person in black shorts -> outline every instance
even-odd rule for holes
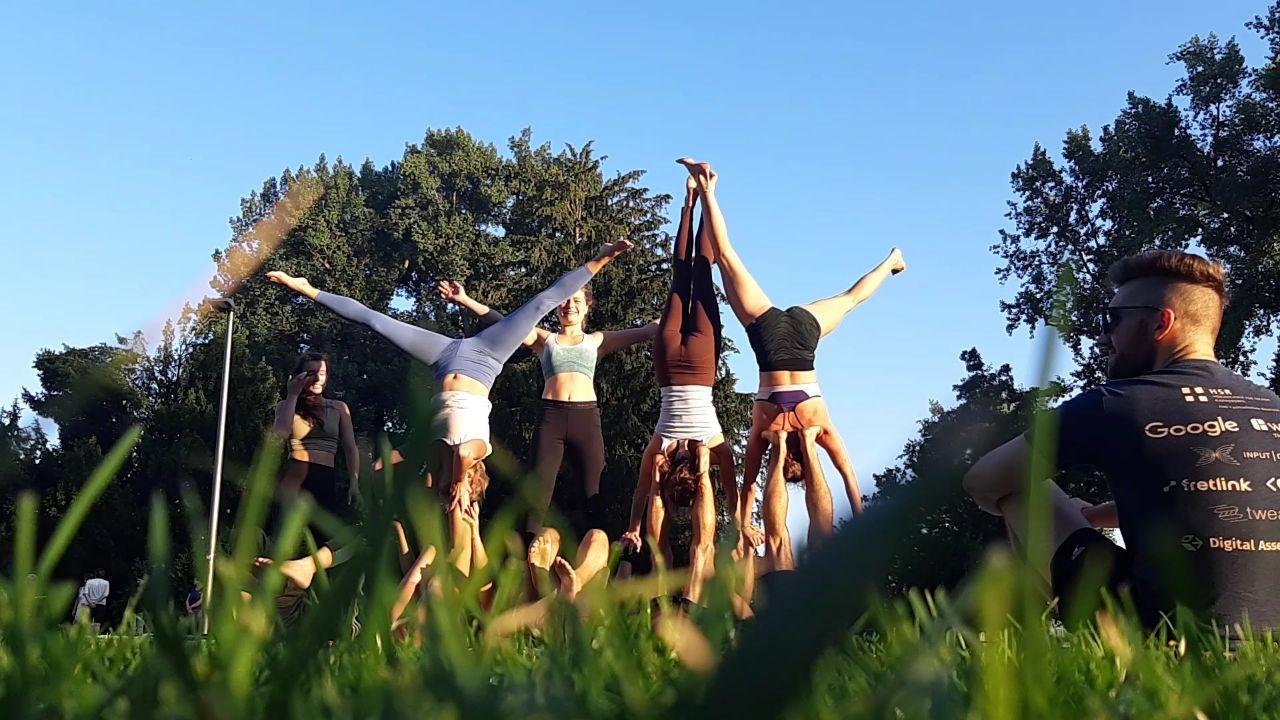
[[[1280,409],[1278,396],[1218,364],[1214,350],[1225,303],[1224,268],[1197,255],[1156,250],[1127,258],[1112,266],[1109,277],[1117,290],[1104,317],[1099,342],[1108,355],[1108,382],[1074,397],[1056,409],[1057,454],[1052,460],[1057,469],[1091,468],[1106,475],[1114,500],[1094,507],[1068,496],[1054,483],[1046,481],[1051,507],[1053,553],[1048,574],[1067,620],[1085,620],[1103,587],[1114,594],[1126,587],[1141,618],[1150,628],[1179,605],[1232,630],[1246,618],[1254,629],[1280,628]],[[1033,449],[1025,435],[989,452],[968,472],[963,485],[984,510],[1005,518],[1016,541],[1025,519],[1025,480]],[[1118,547],[1098,532],[1096,528],[1119,527],[1127,547]]]

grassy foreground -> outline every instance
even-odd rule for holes
[[[1280,647],[1268,636],[1229,647],[1211,631],[1171,625],[1146,635],[1118,612],[1070,634],[1052,625],[1033,582],[1017,563],[996,552],[957,598],[919,593],[892,602],[870,599],[877,569],[874,561],[849,562],[849,550],[879,537],[895,522],[893,505],[868,514],[807,560],[805,571],[757,619],[743,625],[732,620],[728,594],[734,572],[721,551],[721,576],[711,584],[707,606],[684,618],[652,606],[654,578],[586,588],[577,608],[561,602],[541,630],[498,639],[487,631],[496,614],[520,603],[522,565],[501,540],[516,516],[503,514],[490,523],[491,564],[471,579],[441,575],[443,595],[428,602],[424,620],[404,627],[421,642],[396,636],[388,612],[400,576],[384,528],[392,517],[406,518],[420,544],[440,539],[442,524],[438,507],[419,486],[399,487],[385,475],[381,489],[387,500],[368,509],[356,558],[317,580],[304,616],[288,628],[278,620],[273,598],[284,580],[274,572],[255,578],[246,570],[257,551],[256,530],[265,515],[276,453],[263,451],[224,554],[219,556],[207,639],[178,617],[169,580],[170,538],[167,506],[157,497],[151,506],[150,572],[122,624],[131,629],[135,610],[146,618],[149,634],[99,637],[64,624],[75,587],[50,578],[76,528],[130,451],[136,432],[116,445],[38,556],[35,548],[34,498],[19,499],[13,576],[0,578],[0,707],[5,718],[70,717],[316,718],[321,717],[614,718],[730,717],[1203,718],[1280,716]],[[307,511],[304,507],[286,519],[281,548],[303,535]],[[478,586],[491,580],[500,588],[492,610],[479,609]],[[929,503],[924,490],[903,501]],[[204,531],[196,527],[191,538],[199,548]]]

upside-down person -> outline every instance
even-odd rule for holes
[[[740,506],[745,525],[753,509],[755,483],[767,444],[762,433],[771,430],[801,431],[806,428],[817,428],[816,443],[826,451],[842,478],[852,511],[860,515],[863,502],[850,456],[831,419],[819,385],[814,363],[818,342],[839,327],[845,316],[873,295],[885,279],[906,269],[901,252],[895,248],[882,262],[846,290],[834,296],[781,310],[773,305],[732,247],[715,192],[718,177],[708,164],[685,158],[677,161],[686,167],[697,186],[710,231],[725,293],[732,310],[745,329],[759,369],[759,382],[744,462],[744,499]],[[832,532],[831,520],[817,530],[826,536]]]
[[[672,259],[672,283],[652,348],[655,372],[661,391],[661,407],[658,425],[642,457],[639,481],[634,494],[628,531],[621,537],[625,551],[639,551],[641,522],[648,508],[652,533],[661,534],[668,520],[650,507],[657,500],[668,515],[675,508],[691,507],[693,517],[692,540],[690,550],[690,581],[684,598],[697,604],[705,577],[713,570],[716,517],[715,497],[710,480],[710,465],[714,456],[729,515],[740,528],[750,528],[748,523],[741,523],[732,450],[723,435],[711,397],[721,346],[721,320],[710,269],[716,258],[711,240],[699,226],[696,241],[692,236],[692,216],[695,210],[697,190],[690,180],[681,214]]]
[[[584,327],[592,302],[591,286],[585,286],[560,304],[555,312],[561,329],[555,333],[536,326],[522,341],[540,359],[544,380],[541,421],[536,429],[534,466],[539,480],[539,495],[525,526],[529,540],[541,530],[543,517],[550,506],[559,470],[566,448],[576,462],[582,478],[585,506],[581,523],[575,529],[581,535],[603,527],[600,481],[605,464],[605,447],[594,381],[596,366],[600,358],[635,344],[652,340],[657,329],[656,323],[626,330],[585,332]],[[461,283],[441,281],[438,287],[441,297],[471,311],[488,325],[501,321],[503,315],[470,297]]]

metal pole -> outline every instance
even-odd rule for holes
[[[215,456],[215,462],[209,526],[209,545],[207,557],[207,574],[202,603],[203,619],[202,634],[207,635],[209,630],[209,611],[213,595],[214,566],[218,529],[226,420],[230,375],[235,304],[229,298],[214,302],[214,306],[227,310],[227,320],[222,383]]]

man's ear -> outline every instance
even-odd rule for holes
[[[1163,308],[1160,313],[1154,331],[1153,340],[1160,341],[1166,338],[1172,330],[1178,318],[1174,310],[1167,308]]]

